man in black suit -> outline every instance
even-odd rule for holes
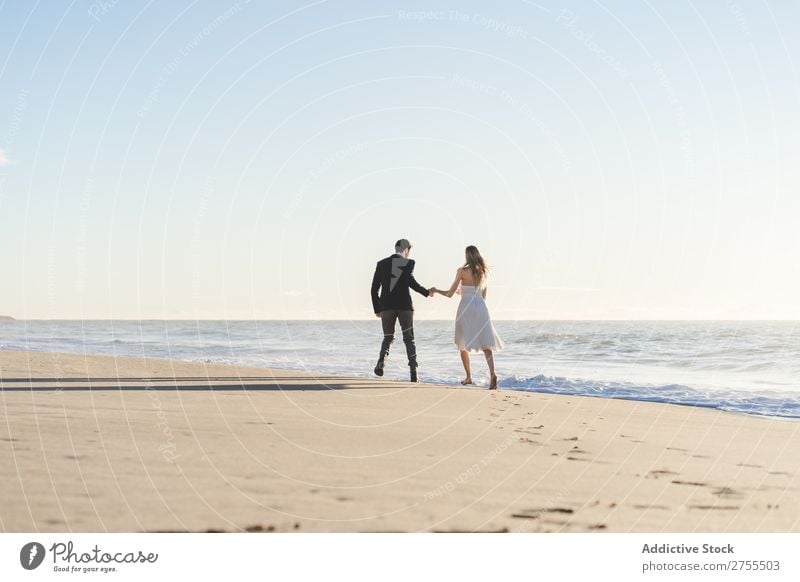
[[[418,382],[416,352],[413,328],[413,307],[409,288],[427,297],[431,296],[430,292],[416,281],[413,275],[415,261],[408,258],[412,246],[407,239],[399,239],[395,246],[396,253],[377,262],[371,286],[371,296],[375,315],[381,318],[384,336],[378,361],[374,371],[376,375],[383,376],[384,364],[394,337],[396,321],[399,320],[407,353],[411,382]]]

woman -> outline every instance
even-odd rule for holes
[[[492,323],[485,300],[487,289],[488,268],[478,249],[471,245],[465,248],[465,264],[457,270],[455,278],[450,288],[446,292],[433,287],[432,291],[450,298],[461,285],[461,300],[457,310],[455,330],[455,342],[460,352],[461,358],[467,377],[461,382],[464,386],[472,383],[469,351],[483,351],[491,374],[490,389],[497,389],[497,380],[492,352],[501,350],[504,346]]]

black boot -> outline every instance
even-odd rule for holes
[[[412,367],[411,369],[410,367],[410,382],[414,383],[418,383],[419,381],[416,368]]]
[[[384,373],[384,359],[382,356],[378,361],[375,368],[374,367],[374,372],[377,376],[382,377]]]

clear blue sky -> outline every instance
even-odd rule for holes
[[[106,2],[0,2],[0,314],[32,318],[370,318],[368,287],[374,265],[400,236],[412,239],[420,283],[446,287],[468,244],[478,245],[494,268],[488,299],[496,319],[800,319],[800,179],[796,168],[800,140],[800,5],[794,2],[360,2]],[[451,318],[455,300],[416,298],[418,318]]]

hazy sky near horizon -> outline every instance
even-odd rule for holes
[[[489,307],[497,319],[800,319],[800,178],[797,171],[800,132],[800,4],[780,2],[530,2],[519,0],[500,2],[135,2],[0,2],[0,313],[20,318],[371,318],[368,289],[375,261],[389,254],[397,237],[412,240],[417,279],[425,286],[447,287],[468,243],[480,247],[492,267]],[[456,301],[414,295],[418,318],[451,318]]]

